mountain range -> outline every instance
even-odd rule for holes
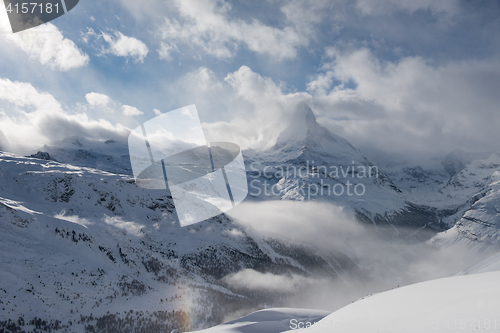
[[[260,308],[284,306],[291,295],[308,291],[308,279],[321,279],[339,282],[338,288],[349,286],[349,275],[369,279],[373,276],[372,268],[348,248],[328,251],[315,245],[292,241],[284,235],[265,235],[224,214],[182,229],[175,216],[172,198],[167,191],[141,189],[134,184],[126,144],[112,140],[94,141],[76,136],[40,148],[27,157],[0,151],[0,249],[2,265],[0,276],[0,329],[75,332],[167,332],[174,329],[184,331],[208,327]],[[370,161],[346,140],[332,133],[318,123],[311,109],[306,104],[299,104],[290,121],[289,127],[280,134],[275,145],[266,151],[244,150],[249,188],[248,202],[295,201],[315,201],[340,206],[362,226],[373,229],[375,237],[411,243],[423,243],[432,248],[460,248],[486,255],[499,250],[500,154],[470,154],[454,152],[444,158],[441,170],[427,170],[417,165],[400,168],[385,168]],[[242,274],[269,279],[280,277],[293,281],[294,289],[269,291],[234,283]]]

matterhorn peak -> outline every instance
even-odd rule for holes
[[[316,117],[313,112],[311,108],[304,102],[299,102],[301,103],[298,103],[292,115],[292,123],[298,123],[305,124],[308,126],[306,127],[318,125],[317,124],[317,122]]]
[[[291,114],[288,127],[280,133],[274,147],[267,152],[274,156],[275,161],[288,161],[300,158],[302,159],[315,157],[316,160],[323,159],[339,158],[350,163],[354,160],[361,161],[365,161],[360,152],[355,148],[345,139],[332,133],[327,129],[319,124],[311,108],[305,102],[299,102]]]
[[[312,109],[304,102],[300,102],[296,107],[290,118],[290,125],[279,135],[274,149],[276,150],[280,149],[291,150],[301,150],[305,149],[318,151],[319,150],[326,150],[330,149],[332,144],[346,144],[350,146],[348,142],[342,138],[333,134],[328,130],[320,125],[317,121]]]

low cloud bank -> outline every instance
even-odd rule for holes
[[[359,223],[347,209],[328,203],[281,201],[249,202],[239,205],[229,213],[251,232],[256,232],[269,237],[274,237],[314,246],[318,249],[334,256],[342,254],[353,258],[357,264],[356,272],[346,270],[337,277],[328,278],[312,276],[307,277],[288,275],[280,276],[245,270],[225,278],[225,282],[234,287],[245,287],[252,290],[287,292],[290,296],[287,306],[319,308],[334,310],[367,295],[409,284],[453,275],[482,259],[484,255],[449,248],[437,249],[421,243],[411,244],[395,237],[388,237],[394,229],[377,228]]]

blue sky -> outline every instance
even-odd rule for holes
[[[359,147],[406,155],[443,154],[456,148],[472,151],[495,151],[500,137],[498,113],[500,80],[500,1],[416,0],[316,0],[265,1],[165,0],[136,1],[126,0],[92,1],[82,0],[71,12],[45,25],[18,34],[0,33],[0,127],[11,150],[52,142],[73,134],[98,139],[125,137],[130,129],[155,116],[154,109],[164,112],[190,104],[196,104],[209,139],[231,140],[246,148],[263,149],[273,144],[278,134],[287,124],[289,114],[298,102],[307,101],[322,124]]]

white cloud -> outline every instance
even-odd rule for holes
[[[442,0],[438,1],[430,0],[357,0],[357,6],[363,14],[368,15],[392,14],[395,10],[404,10],[412,13],[418,10],[430,10],[434,12],[441,12],[453,14],[457,11],[460,3],[459,0]]]
[[[225,230],[221,233],[224,235],[232,237],[244,237],[245,235],[241,230],[237,229],[229,229],[231,230],[223,229]]]
[[[60,213],[55,215],[54,217],[63,220],[73,223],[81,225],[87,228],[88,225],[93,225],[94,223],[89,221],[88,219],[80,217],[76,215],[66,215],[66,211],[62,210]]]
[[[297,275],[277,275],[270,273],[263,273],[250,269],[245,269],[233,274],[225,277],[223,281],[234,288],[244,289],[252,291],[261,291],[285,293],[292,293],[297,292],[298,289],[303,288],[310,284],[314,283],[314,280],[312,279]]]
[[[102,119],[96,120],[90,119],[88,115],[84,112],[70,114],[63,107],[50,93],[40,91],[28,83],[18,82],[0,78],[0,104],[8,108],[9,112],[0,112],[0,130],[8,139],[12,150],[19,153],[24,153],[24,150],[30,151],[31,148],[63,139],[70,136],[79,136],[91,139],[123,139],[128,136],[130,130],[120,124],[113,125],[108,121]]]
[[[82,67],[87,65],[89,61],[89,56],[83,52],[76,46],[74,42],[64,37],[57,27],[49,23],[21,32],[14,34],[3,35],[9,43],[16,46],[28,54],[31,59],[35,60],[48,67],[55,70],[66,71],[76,68]]]
[[[4,1],[2,0],[0,0],[0,9],[0,34],[10,34],[12,33],[12,29],[10,25],[9,19],[6,11],[3,10],[4,6]]]
[[[104,111],[112,113],[116,110],[121,110],[122,114],[126,116],[139,116],[145,113],[135,107],[128,105],[124,105],[112,99],[108,96],[104,94],[93,92],[86,94],[85,97],[90,107],[83,107],[87,110],[98,109],[98,111]],[[161,113],[160,111],[155,109],[154,112],[158,114],[157,112]]]
[[[123,114],[126,116],[136,116],[143,115],[144,113],[135,107],[127,105],[123,105],[122,108]]]
[[[61,112],[61,105],[53,96],[46,92],[40,92],[29,83],[17,82],[13,82],[7,79],[0,79],[0,100],[8,101],[18,107],[33,107],[37,110],[50,112],[48,111]]]
[[[154,111],[155,115],[159,115],[158,116],[162,114],[162,112],[161,111],[157,109],[153,109],[153,113]]]
[[[255,19],[248,22],[238,19],[230,19],[231,6],[228,2],[212,0],[207,1],[199,0],[176,0],[175,3],[180,16],[180,20],[173,18],[166,18],[160,29],[162,37],[169,44],[163,43],[159,50],[160,56],[166,59],[171,59],[171,52],[180,45],[188,46],[192,48],[190,52],[196,54],[205,53],[220,58],[232,58],[241,45],[258,54],[268,55],[278,60],[296,57],[298,48],[307,45],[309,40],[292,26],[287,26],[282,29],[266,25]]]
[[[298,102],[304,101],[310,105],[318,117],[318,121],[335,133],[346,138],[359,148],[371,148],[417,158],[423,155],[443,155],[456,148],[468,151],[485,151],[498,150],[500,119],[496,116],[500,98],[495,89],[500,83],[500,62],[493,60],[451,62],[437,66],[428,64],[422,57],[406,57],[396,62],[380,61],[366,48],[343,52],[333,49],[328,49],[326,61],[319,74],[311,78],[307,86],[307,92],[288,93],[285,86],[261,75],[244,66],[220,80],[209,70],[203,67],[190,73],[175,83],[170,93],[179,99],[179,105],[196,103],[208,141],[228,141],[237,143],[243,148],[265,149],[273,146],[278,135],[287,125],[290,113]]]
[[[111,98],[108,95],[92,92],[87,94],[86,95],[85,97],[89,105],[96,107],[106,107],[111,102]]]
[[[10,149],[10,144],[8,140],[1,130],[0,131],[0,150],[5,151],[9,151]],[[1,115],[3,111],[0,108],[0,113]]]
[[[264,274],[250,270],[246,270],[227,277],[225,282],[237,287],[265,291],[282,291],[293,290],[296,300],[286,306],[321,306],[327,308],[342,306],[368,294],[406,284],[452,275],[475,263],[481,255],[473,254],[466,250],[448,249],[439,250],[422,243],[413,243],[387,237],[395,231],[391,226],[372,225],[360,223],[354,218],[354,214],[348,209],[324,202],[312,201],[301,202],[284,201],[245,202],[227,212],[250,233],[259,233],[268,238],[279,239],[286,244],[295,244],[304,251],[328,257],[332,260],[341,261],[344,268],[336,269],[337,279],[329,277],[327,281],[318,279],[309,279],[291,274],[287,275]],[[351,271],[348,267],[352,259]]]
[[[172,54],[174,51],[178,51],[178,49],[176,45],[174,44],[162,42],[160,43],[160,47],[157,51],[161,60],[162,59],[169,61],[173,60]]]
[[[309,93],[295,93],[285,94],[280,86],[271,80],[256,73],[246,66],[242,66],[239,70],[227,75],[223,81],[219,81],[213,72],[206,68],[202,67],[188,74],[173,84],[169,93],[178,98],[177,105],[196,104],[205,132],[207,140],[214,142],[225,141],[237,143],[244,149],[252,147],[258,149],[267,148],[273,145],[280,131],[286,127],[288,115],[295,107],[299,101],[308,99]]]
[[[87,27],[87,32],[82,32],[81,34],[83,42],[87,43],[89,42],[91,38],[99,38],[99,37],[92,28]]]
[[[104,53],[111,53],[118,56],[135,59],[136,62],[143,62],[147,55],[149,51],[148,47],[141,41],[133,37],[129,37],[122,34],[120,31],[115,32],[115,37],[112,36],[103,32],[101,37],[109,44],[109,48],[104,50]]]
[[[107,224],[115,227],[124,231],[125,233],[130,234],[137,236],[143,236],[142,229],[146,226],[133,222],[124,221],[121,217],[115,216],[111,217],[106,215],[103,219],[103,221]]]
[[[330,22],[342,21],[344,18],[344,11],[338,1],[324,0],[308,1],[310,0],[289,0],[284,2],[280,10],[284,14],[287,21],[304,38],[315,39],[319,36],[318,26],[326,19]],[[335,26],[335,24],[329,28],[329,33],[339,32],[340,28]]]
[[[418,154],[428,152],[445,153],[455,148],[460,148],[471,151],[497,150],[497,143],[500,139],[500,119],[496,116],[500,98],[493,88],[500,83],[500,63],[495,60],[452,62],[439,66],[431,66],[421,57],[406,57],[397,62],[385,62],[377,60],[368,49],[360,49],[349,52],[340,52],[330,48],[329,53],[333,60],[324,66],[324,72],[313,79],[308,85],[308,90],[314,95],[313,106],[323,116],[322,121],[334,131],[352,141],[355,145],[370,144],[380,149],[399,153]],[[340,85],[332,87],[333,79],[341,81]]]

